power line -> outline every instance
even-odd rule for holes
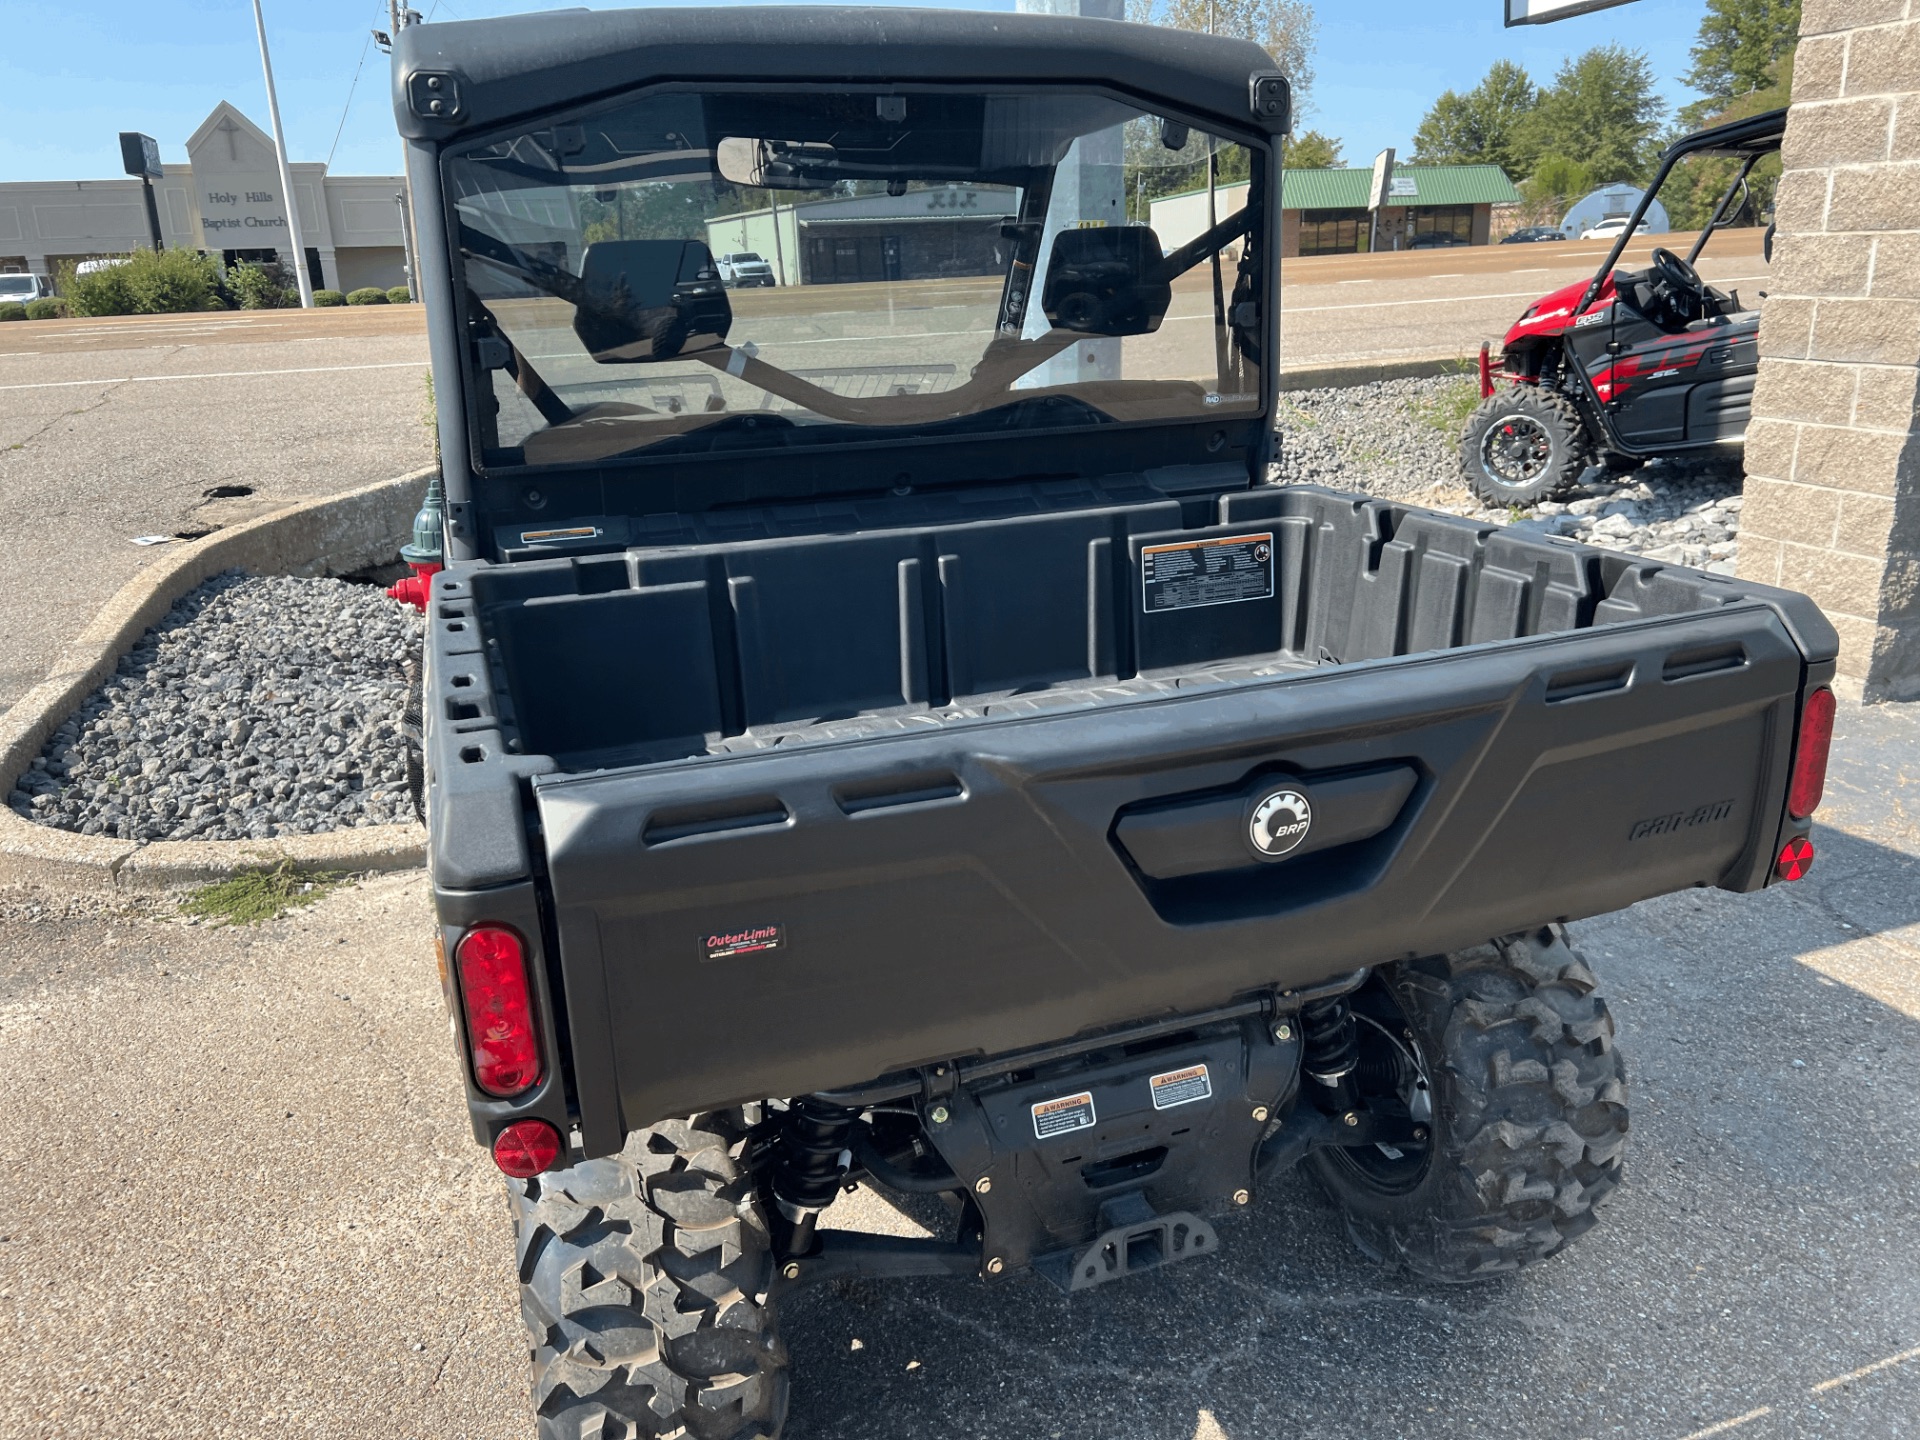
[[[371,30],[363,41],[363,48],[352,79],[337,129],[325,163],[329,170],[346,122],[357,85],[372,39],[372,33]]]

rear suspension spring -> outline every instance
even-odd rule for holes
[[[1300,1012],[1303,1046],[1303,1071],[1316,1085],[1315,1097],[1323,1110],[1339,1115],[1355,1108],[1353,1077],[1359,1058],[1357,1025],[1347,998],[1343,995],[1308,1003]]]
[[[777,1208],[790,1226],[787,1248],[791,1254],[804,1254],[811,1248],[818,1214],[831,1204],[850,1165],[847,1143],[858,1111],[811,1096],[801,1096],[792,1101],[780,1139],[779,1150],[772,1177],[772,1189]]]

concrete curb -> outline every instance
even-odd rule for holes
[[[1281,392],[1354,386],[1393,379],[1424,378],[1450,374],[1469,375],[1475,372],[1476,357],[1448,354],[1332,364],[1281,370],[1277,385]]]
[[[0,795],[10,791],[57,727],[111,674],[121,657],[187,592],[214,575],[233,569],[273,575],[316,576],[347,573],[393,559],[407,538],[432,470],[424,469],[323,499],[302,502],[172,549],[116,592],[86,629],[66,648],[46,678],[0,717]],[[388,870],[418,865],[424,860],[425,832],[418,824],[385,825],[255,841],[160,842],[143,845],[40,826],[0,806],[0,882],[34,881],[66,888],[158,888],[219,878],[244,868],[287,861],[302,870]]]

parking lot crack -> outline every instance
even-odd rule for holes
[[[123,387],[134,382],[137,377],[123,377],[118,379],[100,382],[106,387],[90,403],[60,412],[19,440],[8,443],[5,448],[9,451],[21,451],[61,423],[100,409]],[[175,346],[166,358],[179,351],[181,347]]]

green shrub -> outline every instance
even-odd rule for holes
[[[270,266],[253,263],[237,265],[227,272],[226,283],[235,303],[240,308],[249,310],[287,308],[298,305],[298,292],[292,285],[285,266],[276,262]]]
[[[353,306],[389,304],[386,292],[376,287],[363,287],[348,293],[345,298],[346,304]]]
[[[0,322],[9,321],[24,320],[28,318],[26,306],[18,302],[0,302]]]
[[[223,308],[221,271],[214,259],[191,250],[173,249],[158,251],[138,250],[123,261],[81,276],[73,265],[62,267],[58,286],[75,315],[88,316],[184,312]]]
[[[215,308],[220,271],[216,260],[191,250],[171,249],[160,251],[138,251],[122,269],[126,271],[126,285],[134,301],[135,313],[165,313],[199,311]]]
[[[313,292],[313,302],[316,307],[336,307],[346,305],[347,297],[340,291],[333,289],[318,289]]]
[[[396,304],[412,303],[412,296],[406,285],[390,287],[386,292],[386,296],[389,303]]]
[[[42,297],[29,302],[25,306],[26,318],[32,320],[55,319],[66,318],[69,312],[67,302],[63,299],[56,297]]]

